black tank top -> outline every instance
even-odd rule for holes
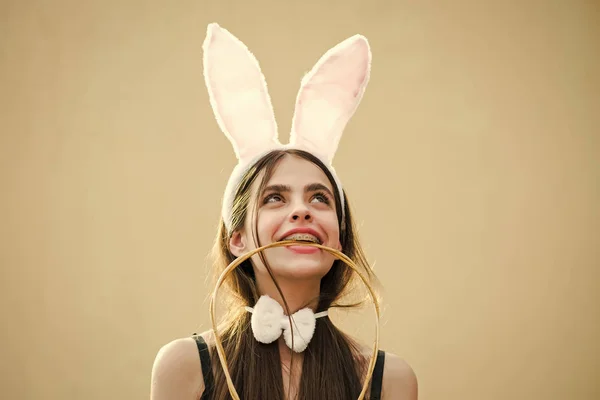
[[[212,389],[214,386],[214,380],[208,347],[202,336],[194,333],[193,337],[197,343],[203,376],[204,378],[205,389],[201,397],[201,400],[212,400]],[[371,387],[370,400],[380,400],[381,398],[383,372],[385,360],[385,352],[379,349],[373,373]]]

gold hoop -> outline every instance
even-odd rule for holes
[[[368,289],[374,306],[376,317],[376,336],[373,347],[373,350],[363,388],[357,400],[363,400],[368,389],[373,373],[379,348],[380,314],[379,304],[372,287],[364,275],[350,258],[338,250],[315,243],[303,242],[298,242],[290,240],[268,244],[251,251],[235,259],[221,274],[211,297],[210,306],[210,316],[215,339],[216,347],[220,362],[224,372],[229,391],[234,400],[240,400],[230,375],[225,354],[217,328],[215,317],[216,301],[217,294],[219,289],[227,275],[242,263],[257,253],[269,248],[278,247],[289,245],[305,245],[319,248],[328,252],[343,262],[355,271]]]

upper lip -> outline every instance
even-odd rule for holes
[[[323,244],[323,239],[320,234],[315,231],[314,229],[308,228],[295,228],[293,229],[288,231],[281,235],[280,240],[283,240],[284,238],[293,234],[299,233],[303,233],[310,234],[318,238],[319,242]]]

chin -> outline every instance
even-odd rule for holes
[[[287,278],[300,279],[319,279],[319,280],[325,276],[331,268],[331,266],[315,265],[309,265],[305,263],[300,265],[290,265],[282,266],[278,268],[274,268],[275,275]]]
[[[280,257],[269,260],[269,264],[276,277],[300,279],[320,279],[327,274],[332,267],[334,259],[330,257],[323,257],[323,255],[316,257],[312,255],[292,255],[294,256]]]

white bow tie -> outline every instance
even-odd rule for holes
[[[283,309],[279,303],[267,295],[262,295],[254,307],[245,307],[246,310],[252,313],[251,321],[251,325],[255,339],[260,342],[265,344],[272,343],[280,337],[283,331],[284,340],[289,348],[298,353],[304,351],[307,347],[314,334],[316,323],[316,319],[328,315],[328,310],[314,314],[311,308],[304,308],[291,315],[293,329],[291,326],[288,317],[284,315]],[[292,348],[292,329],[294,338],[294,345]]]

